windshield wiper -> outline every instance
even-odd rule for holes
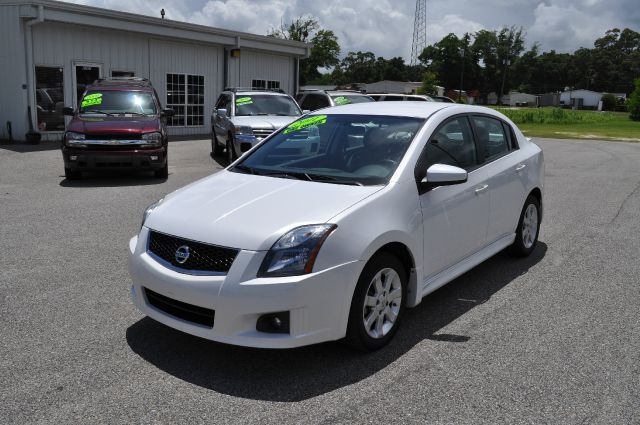
[[[361,182],[354,180],[343,180],[336,177],[325,175],[318,175],[312,174],[307,176],[314,181],[320,181],[329,182],[337,184],[351,185],[360,186],[365,186]]]
[[[123,112],[122,114],[126,115],[128,114],[138,116],[149,116],[149,114],[140,113],[136,112],[126,111],[128,112]]]
[[[258,174],[254,168],[244,165],[240,164],[233,167],[233,170],[239,170],[243,172],[255,175]]]
[[[261,173],[260,175],[262,175],[272,177],[276,177],[291,178],[300,180],[313,181],[313,180],[307,173],[295,172],[269,172],[265,173]]]
[[[82,111],[81,114],[89,114],[93,113],[98,114],[103,114],[109,116],[115,116],[115,114],[103,111],[97,110],[90,110],[86,111]]]

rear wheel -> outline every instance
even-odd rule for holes
[[[515,240],[511,247],[511,252],[518,256],[527,256],[531,254],[535,248],[538,238],[540,223],[540,203],[536,197],[530,195],[525,202],[517,227]]]
[[[407,273],[402,264],[394,255],[384,252],[375,255],[366,265],[358,281],[352,301],[349,318],[346,341],[349,345],[362,350],[371,351],[381,348],[391,340],[397,330],[399,323],[404,311],[404,302],[406,298]]]
[[[81,171],[73,170],[69,168],[65,167],[65,175],[66,179],[71,180],[75,180],[79,179],[83,176],[82,175]]]

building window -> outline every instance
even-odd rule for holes
[[[38,66],[35,68],[36,80],[36,114],[39,131],[64,131],[65,127],[64,117],[62,111],[64,107],[63,70],[61,67],[50,67]]]
[[[252,88],[261,89],[270,89],[268,90],[274,89],[272,90],[280,89],[280,81],[270,80],[259,79],[256,79],[252,80]]]
[[[114,77],[134,77],[135,75],[135,73],[131,71],[124,71],[112,70],[111,72],[111,76]]]
[[[169,126],[204,126],[204,76],[181,74],[167,74],[166,86],[167,92],[167,108],[174,109],[175,115],[166,121]]]

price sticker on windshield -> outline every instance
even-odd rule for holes
[[[315,116],[303,119],[295,122],[291,124],[284,130],[284,134],[286,134],[308,128],[309,127],[321,125],[326,123],[327,119],[327,115],[318,115],[320,116]]]
[[[251,97],[241,97],[236,99],[236,106],[241,106],[246,105],[253,104],[253,101]]]
[[[94,93],[88,95],[84,97],[82,103],[81,102],[81,107],[85,107],[93,105],[98,105],[102,104],[102,93]]]
[[[339,96],[334,99],[335,106],[336,105],[343,105],[350,104],[351,102],[349,99],[343,96]]]

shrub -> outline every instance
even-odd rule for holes
[[[609,93],[602,95],[602,109],[605,111],[614,111],[616,107],[617,103],[617,99],[615,95]]]
[[[640,78],[635,80],[635,89],[631,95],[627,103],[628,108],[630,115],[630,119],[636,121],[640,121]]]
[[[546,108],[524,108],[520,109],[502,108],[496,108],[501,112],[507,116],[517,124],[579,124],[583,123],[588,124],[609,122],[614,118],[613,114],[607,113],[600,113],[592,111],[574,110],[548,107]]]

